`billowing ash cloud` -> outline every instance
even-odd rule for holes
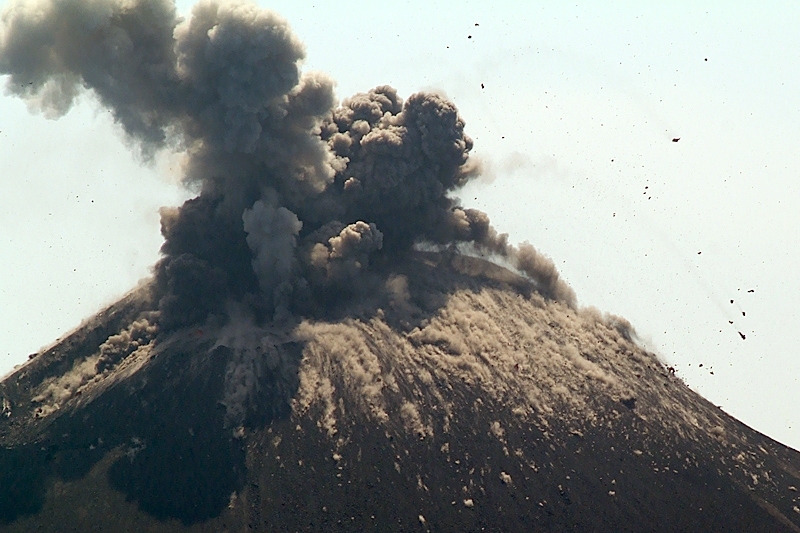
[[[195,6],[188,20],[177,16],[174,4],[166,0],[19,0],[8,3],[3,13],[0,37],[0,71],[9,75],[6,92],[25,98],[32,107],[54,118],[66,113],[81,90],[92,91],[146,158],[165,148],[187,154],[184,180],[201,192],[181,207],[162,210],[163,256],[155,268],[161,330],[167,330],[202,321],[212,315],[225,316],[230,306],[246,307],[259,322],[293,313],[317,314],[349,295],[357,294],[364,280],[380,274],[375,267],[402,256],[419,241],[437,244],[470,243],[477,249],[499,254],[533,278],[546,295],[574,305],[574,297],[549,261],[528,245],[517,251],[493,230],[485,213],[461,207],[447,195],[477,175],[480,167],[468,158],[473,144],[454,105],[436,94],[416,93],[404,102],[391,87],[384,86],[350,97],[337,106],[332,80],[323,74],[299,72],[305,49],[281,17],[247,3],[206,0]]]

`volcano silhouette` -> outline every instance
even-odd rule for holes
[[[246,321],[204,325],[162,333],[150,325],[151,286],[142,286],[6,377],[0,386],[4,414],[0,420],[0,531],[800,531],[800,454],[752,430],[696,394],[632,339],[632,330],[624,320],[543,298],[531,281],[485,260],[456,254],[416,252],[385,271],[390,289],[357,300],[327,319],[297,319],[260,327]]]

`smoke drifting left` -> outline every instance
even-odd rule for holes
[[[528,245],[519,252],[491,227],[485,213],[463,208],[449,194],[479,174],[480,166],[468,156],[473,144],[454,105],[436,94],[418,93],[403,101],[392,87],[382,86],[336,103],[333,80],[321,73],[301,73],[298,64],[304,57],[303,45],[280,16],[247,3],[206,0],[195,6],[189,19],[178,18],[174,4],[166,0],[16,0],[3,11],[0,38],[0,72],[9,74],[7,92],[23,98],[34,108],[54,119],[66,113],[81,90],[91,91],[146,159],[165,149],[186,154],[184,180],[200,193],[180,207],[162,209],[163,256],[155,267],[158,322],[162,332],[200,322],[211,316],[230,317],[232,307],[261,323],[293,315],[318,316],[337,303],[381,284],[381,268],[419,243],[447,246],[463,243],[504,257],[536,282],[542,294],[574,305],[574,295],[558,276],[551,262]]]

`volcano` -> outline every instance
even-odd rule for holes
[[[528,243],[513,247],[481,211],[461,205],[455,194],[483,172],[455,103],[430,90],[403,97],[385,84],[339,101],[329,76],[300,71],[306,50],[282,17],[247,2],[203,0],[184,18],[170,0],[10,0],[0,16],[0,74],[7,75],[6,93],[57,119],[85,92],[111,117],[130,146],[146,161],[168,151],[182,160],[182,180],[196,195],[181,206],[161,209],[162,248],[151,279],[4,378],[0,386],[0,531],[800,531],[800,455],[738,422],[687,388],[655,355],[641,348],[628,321],[577,305],[576,297],[550,260]]]
[[[300,320],[266,326],[244,323],[207,324],[162,334],[149,324],[152,286],[142,286],[6,377],[0,386],[4,414],[0,423],[1,531],[800,531],[800,454],[752,430],[694,393],[636,342],[626,321],[542,297],[530,280],[483,259],[456,254],[416,252],[386,275],[391,289],[359,300],[337,317]]]

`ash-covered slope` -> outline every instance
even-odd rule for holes
[[[386,272],[386,288],[327,319],[300,319],[264,328],[242,321],[159,334],[147,327],[147,288],[133,294],[18,370],[0,384],[5,414],[0,422],[0,531],[25,531],[800,531],[800,455],[743,425],[697,395],[630,339],[630,328],[624,321],[543,298],[529,281],[483,260],[448,254],[418,253]]]

